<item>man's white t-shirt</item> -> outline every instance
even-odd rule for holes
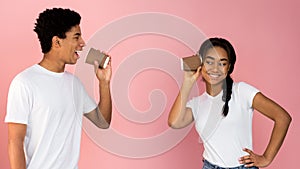
[[[37,64],[28,68],[16,76],[11,83],[8,96],[7,111],[5,122],[19,123],[27,125],[27,129],[24,144],[26,159],[26,164],[28,169],[76,169],[79,157],[80,147],[82,119],[84,113],[87,113],[95,109],[97,105],[88,95],[79,79],[67,72],[59,73],[51,72]]]
[[[229,111],[226,117],[222,117],[222,108],[224,104],[222,100],[223,91],[217,95],[213,97],[205,92],[200,96],[194,98],[189,101],[186,106],[192,109],[196,129],[199,134],[204,146],[204,150],[203,157],[210,162],[221,167],[235,167],[240,165],[238,159],[247,154],[241,149],[246,148],[252,149],[252,123],[253,111],[252,104],[254,96],[260,91],[245,82],[233,83],[231,99],[229,102]]]

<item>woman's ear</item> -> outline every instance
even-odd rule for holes
[[[229,71],[231,67],[231,64],[229,64],[227,72],[228,71]]]

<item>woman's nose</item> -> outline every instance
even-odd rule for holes
[[[219,69],[220,68],[218,63],[215,63],[210,66],[212,66],[211,69],[215,71],[218,71]]]

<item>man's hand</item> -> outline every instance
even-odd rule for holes
[[[111,65],[111,57],[110,60],[106,68],[102,69],[99,68],[99,64],[96,60],[94,63],[94,67],[95,73],[99,82],[110,82],[112,74]]]

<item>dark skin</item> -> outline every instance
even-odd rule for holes
[[[228,57],[226,51],[219,47],[214,47],[213,50],[211,49],[206,53],[203,66],[198,68],[197,72],[184,72],[184,81],[182,85],[178,95],[173,105],[169,114],[168,122],[169,126],[176,129],[185,127],[190,124],[194,121],[192,109],[185,106],[188,100],[188,97],[193,86],[201,75],[206,85],[206,92],[212,96],[215,96],[221,92],[223,84],[228,72],[230,65],[228,61]],[[291,122],[291,117],[286,110],[285,110],[278,104],[264,95],[260,92],[256,94],[253,100],[252,106],[255,110],[274,122],[272,133],[268,144],[263,154],[261,155],[255,153],[251,150],[245,148],[242,150],[249,154],[238,159],[240,164],[244,164],[247,168],[248,167],[256,166],[261,168],[266,167],[272,162],[279,150],[283,142],[288,130],[289,126]]]
[[[38,64],[50,71],[59,73],[64,72],[66,64],[76,64],[79,57],[76,51],[81,51],[85,45],[85,43],[81,36],[80,26],[76,25],[68,32],[66,32],[66,39],[61,39],[55,35],[52,39],[52,47],[50,51],[44,55],[42,61]],[[112,107],[110,89],[110,83],[112,72],[111,67],[111,63],[104,69],[98,69],[99,64],[95,61],[95,73],[97,78],[99,82],[99,89],[100,101],[97,108],[92,111],[85,114],[85,118],[86,117],[99,128],[108,128],[110,124],[111,120]],[[12,123],[8,123],[8,149],[11,169],[26,169],[26,163],[24,151],[23,146],[24,139],[26,134],[27,125],[23,124]]]

